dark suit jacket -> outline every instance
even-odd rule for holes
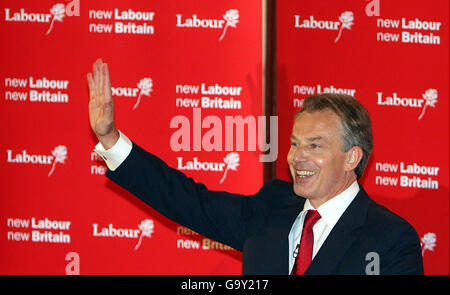
[[[145,151],[133,142],[132,151],[123,163],[114,171],[107,170],[106,176],[167,217],[207,237],[232,247],[243,252],[243,274],[288,274],[288,236],[295,218],[302,211],[305,199],[294,194],[291,183],[279,180],[273,180],[267,183],[254,196],[246,196],[224,192],[208,190],[203,184],[197,183],[180,172],[167,166],[161,159]],[[423,270],[420,241],[416,232],[410,224],[384,207],[372,201],[360,184],[360,191],[338,221],[308,268],[305,274],[366,274],[366,267],[373,259],[366,260],[366,255],[371,252],[379,254],[380,274],[423,274]]]

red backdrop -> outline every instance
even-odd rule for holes
[[[79,259],[80,274],[241,274],[241,253],[193,233],[163,217],[130,194],[104,177],[106,163],[96,160],[93,148],[97,142],[90,129],[88,117],[88,94],[86,76],[95,60],[100,56],[109,66],[115,101],[117,126],[132,140],[165,160],[170,166],[177,167],[179,157],[185,166],[188,161],[223,163],[228,151],[172,151],[169,138],[177,130],[169,127],[172,118],[181,114],[189,119],[193,130],[193,108],[197,105],[203,118],[213,114],[222,120],[226,116],[262,115],[262,9],[260,1],[123,1],[80,1],[80,16],[64,16],[61,21],[56,20],[48,35],[53,15],[50,11],[58,1],[2,1],[1,38],[2,42],[1,67],[1,115],[0,174],[1,182],[0,237],[1,253],[0,274],[65,274],[67,264],[73,272],[73,263]],[[211,188],[249,194],[256,192],[262,184],[263,171],[256,152],[239,152],[240,162],[236,171],[229,170],[223,182],[224,171],[183,171]],[[141,233],[139,224],[149,218],[155,223],[151,237],[144,236],[136,251]],[[140,104],[133,110],[141,91],[137,84],[144,78],[150,78],[152,82],[150,95],[142,94]],[[242,91],[231,94],[205,94],[205,89],[221,87],[240,87]],[[57,146],[63,146],[58,151],[67,150],[64,163],[58,162],[49,177],[55,158],[49,158]],[[224,15],[232,9],[238,21],[225,29]],[[233,102],[230,109],[219,100]]]

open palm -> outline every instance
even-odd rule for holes
[[[107,64],[103,63],[101,59],[98,59],[93,66],[93,74],[89,72],[87,76],[89,87],[90,98],[89,105],[89,112],[90,124],[92,129],[105,148],[109,148],[114,144],[118,137],[118,133],[114,121],[114,106],[108,69]]]

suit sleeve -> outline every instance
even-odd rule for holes
[[[106,176],[113,181],[168,218],[193,230],[202,235],[227,245],[241,252],[246,234],[246,225],[251,217],[253,210],[253,197],[217,191],[208,190],[205,185],[196,182],[179,171],[170,167],[158,157],[147,152],[133,142],[133,147],[128,158],[114,171],[108,170]]]
[[[390,246],[385,258],[380,261],[381,267],[381,274],[392,275],[424,275],[423,267],[423,263],[421,251],[420,240],[414,228],[408,223],[405,221],[400,224],[395,226],[385,239],[390,242]]]

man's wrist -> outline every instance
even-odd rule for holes
[[[127,158],[130,153],[132,149],[133,144],[129,138],[124,134],[118,130],[119,138],[115,144],[110,148],[106,149],[100,141],[95,147],[94,150],[106,163],[109,169],[112,171],[116,170],[121,164]]]
[[[117,129],[115,127],[113,131],[107,135],[103,136],[97,136],[98,139],[106,151],[110,149],[116,144],[120,137],[120,135]]]

